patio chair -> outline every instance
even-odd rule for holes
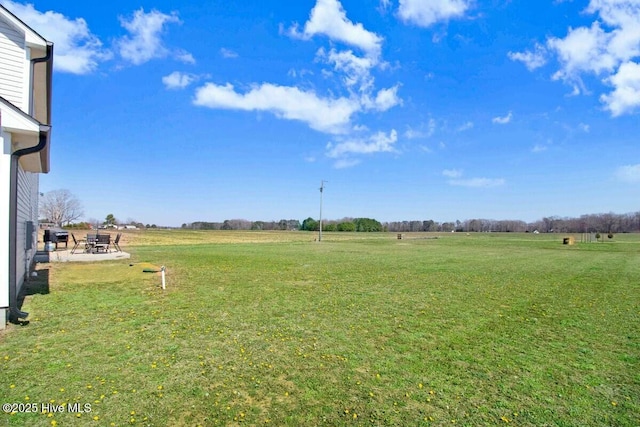
[[[117,253],[118,252],[122,252],[121,247],[120,249],[119,243],[122,233],[117,233],[115,240],[113,241],[113,245]]]
[[[87,234],[86,238],[86,242],[87,252],[89,252],[93,253],[95,249],[95,246],[97,242],[97,234],[93,233],[91,234]]]
[[[96,242],[94,246],[97,252],[103,251],[106,252],[109,250],[110,240],[110,234],[98,234],[97,237]]]
[[[71,251],[71,254],[74,254],[76,250],[80,247],[80,245],[84,244],[84,249],[85,253],[87,251],[88,247],[87,241],[84,239],[76,239],[73,233],[71,233],[72,238],[74,243],[74,245]]]

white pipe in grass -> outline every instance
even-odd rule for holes
[[[165,266],[163,266],[161,267],[162,283],[162,288],[163,290],[166,289],[165,274]]]

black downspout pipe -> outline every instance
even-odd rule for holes
[[[28,313],[19,310],[18,306],[17,283],[17,270],[16,266],[17,256],[17,189],[17,175],[19,158],[26,155],[39,152],[46,147],[49,139],[50,125],[40,125],[40,131],[38,143],[37,145],[18,150],[12,154],[11,158],[10,173],[11,177],[10,190],[10,207],[9,218],[10,222],[9,233],[9,241],[10,245],[9,252],[9,321],[12,323],[19,323],[19,319],[28,317]],[[53,57],[53,45],[48,42],[45,56],[40,58],[35,58],[31,60],[32,76],[34,64],[51,61]],[[49,84],[47,90],[47,99],[50,100],[50,95],[51,85]],[[48,121],[50,116],[48,107],[47,116]]]

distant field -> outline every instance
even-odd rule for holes
[[[318,235],[300,232],[244,232],[155,230],[124,233],[123,248],[133,254],[130,260],[99,263],[42,264],[33,288],[40,292],[27,297],[23,310],[31,313],[29,326],[11,326],[0,338],[0,401],[22,403],[91,404],[91,412],[0,414],[7,425],[185,426],[235,425],[314,426],[357,425],[412,426],[417,425],[640,426],[640,235],[618,235],[606,242],[562,245],[562,234],[405,233],[401,241],[392,233],[324,233],[322,243],[312,241]],[[157,273],[142,273],[142,269],[167,266],[167,289],[162,291]]]

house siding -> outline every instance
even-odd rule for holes
[[[25,65],[26,51],[24,41],[25,36],[0,18],[0,51],[3,53],[0,56],[0,80],[2,83],[0,86],[0,95],[17,107],[27,112],[26,104],[24,106],[25,82]]]
[[[37,248],[39,174],[34,172],[47,172],[49,167],[48,152],[49,127],[47,123],[50,119],[50,105],[52,58],[45,55],[49,51],[49,43],[0,5],[0,94],[2,98],[0,116],[0,221],[0,330],[6,325],[1,319],[8,314],[9,320],[17,321],[20,314],[17,297],[30,272]],[[17,150],[35,146],[40,138],[46,138],[45,151],[24,155],[18,159],[12,154]],[[47,58],[35,68],[31,63],[32,48],[37,58]],[[15,108],[32,117],[27,117],[17,112]]]
[[[38,175],[30,172],[25,172],[22,168],[18,168],[17,185],[17,218],[16,239],[17,243],[16,248],[16,269],[17,293],[19,294],[23,283],[29,272],[33,258],[37,249],[37,237],[35,234],[37,229],[38,211],[38,190],[39,188]],[[27,234],[28,229],[27,222],[31,221],[34,225],[30,232],[34,233],[29,240]],[[27,247],[27,241],[31,241],[31,246]]]
[[[0,116],[0,140],[2,151],[0,154],[0,200],[3,200],[0,204],[0,310],[4,307],[9,307],[9,295],[10,249],[9,224],[10,224],[10,208],[9,204],[10,196],[11,164],[11,135],[3,131]],[[0,330],[4,325],[4,318],[0,317]]]

